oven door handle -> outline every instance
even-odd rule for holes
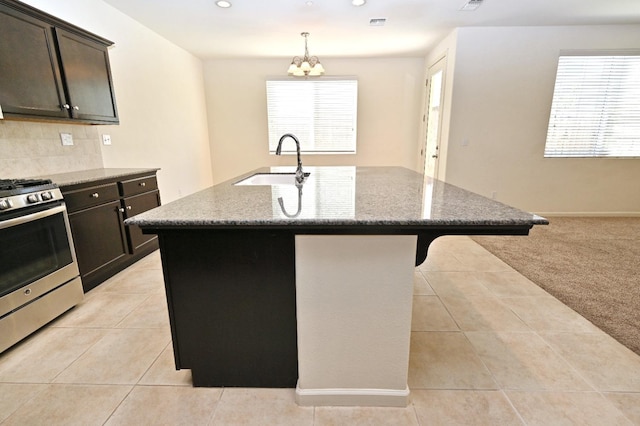
[[[66,211],[66,204],[61,204],[61,205],[41,211],[36,212],[28,215],[6,220],[0,221],[0,229],[3,229],[19,225],[44,218],[50,216],[61,213]]]

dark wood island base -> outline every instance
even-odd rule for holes
[[[256,387],[295,388],[298,375],[296,322],[294,234],[289,232],[208,230],[165,230],[159,235],[176,365],[176,369],[191,369],[193,385],[201,387]]]
[[[305,232],[281,230],[162,229],[158,230],[175,357],[176,369],[191,369],[193,385],[197,387],[242,387],[295,388],[298,377],[296,299],[295,234],[344,234],[345,230],[309,230]],[[457,232],[450,229],[430,232],[406,231],[396,233],[418,235],[416,254],[416,267],[426,260],[429,245],[439,236],[457,234],[528,234],[528,228],[512,229],[467,229]],[[372,228],[366,234],[380,235],[389,234],[388,230]],[[355,228],[348,231],[349,235],[363,234],[363,230]]]

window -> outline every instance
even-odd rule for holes
[[[301,150],[305,153],[340,154],[356,152],[357,94],[357,81],[353,78],[321,78],[300,80],[286,79],[278,80],[272,79],[267,81],[267,99],[269,142],[269,153],[274,153],[281,135],[291,133],[297,136],[301,144]],[[282,148],[282,153],[295,152],[295,144],[287,140]]]
[[[640,53],[633,55],[588,55],[580,55],[568,54],[560,56],[559,60],[545,149],[544,157],[640,157]]]

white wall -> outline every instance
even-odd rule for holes
[[[109,52],[120,122],[117,126],[98,126],[98,133],[110,134],[114,144],[110,146],[102,146],[103,167],[158,167],[162,169],[158,174],[161,196],[164,203],[211,185],[212,181],[202,66],[202,61],[100,0],[24,0],[24,2],[110,40],[115,43]]]
[[[545,159],[543,155],[558,58],[561,49],[607,49],[640,48],[640,25],[629,26],[458,28],[457,33],[455,63],[452,88],[451,111],[445,178],[448,182],[487,196],[497,191],[497,199],[526,210],[542,213],[589,214],[636,214],[640,212],[640,159]],[[468,147],[461,144],[466,138],[469,142]]]
[[[328,75],[356,75],[359,81],[357,155],[303,155],[303,165],[395,165],[415,169],[419,152],[419,132],[423,91],[424,60],[419,58],[374,59],[341,59],[321,58]],[[205,82],[214,182],[220,182],[259,167],[277,165],[295,165],[295,160],[288,156],[280,157],[268,154],[266,95],[266,77],[285,75],[290,59],[244,59],[239,60],[207,60],[204,65]]]

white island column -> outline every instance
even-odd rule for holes
[[[296,290],[299,376],[296,392],[296,401],[301,405],[404,406],[408,404],[409,389],[407,385],[411,323],[413,280],[417,239],[416,235],[297,235],[295,239],[296,261]]]

